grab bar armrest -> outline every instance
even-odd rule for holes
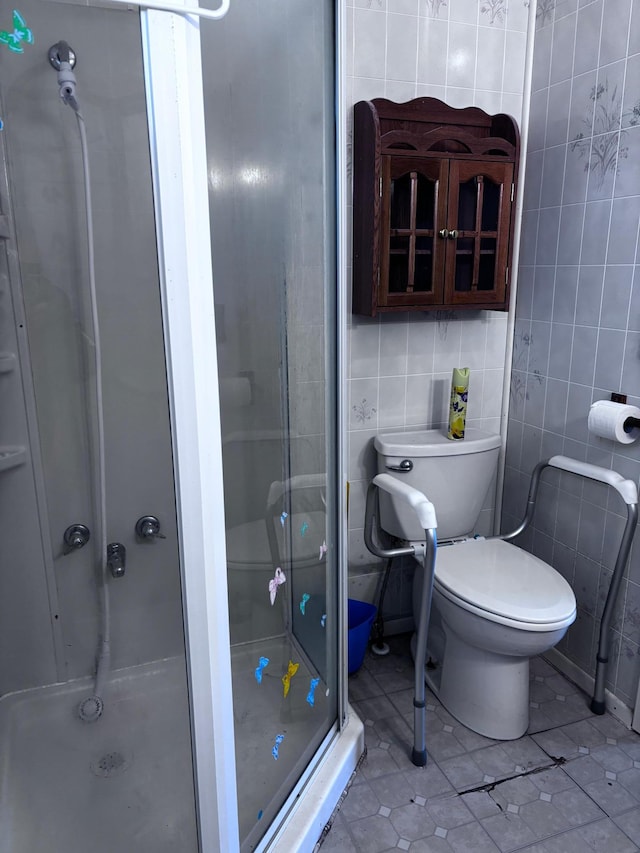
[[[615,471],[561,455],[557,455],[550,458],[547,465],[602,482],[614,488],[619,493],[626,504],[634,504],[638,502],[638,495],[637,488],[634,482],[624,478]]]
[[[433,505],[422,492],[410,486],[387,474],[380,474],[373,478],[374,485],[409,504],[416,513],[424,530],[433,530],[437,528],[437,523],[435,509]]]

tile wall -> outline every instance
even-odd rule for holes
[[[640,472],[640,444],[620,445],[587,433],[587,417],[591,401],[608,398],[611,391],[627,393],[630,403],[640,404],[640,277],[637,272],[640,207],[640,4],[627,0],[539,0],[538,9],[525,198],[507,448],[504,528],[515,521],[509,508],[523,508],[530,471],[539,459],[560,453],[614,469],[638,483]],[[578,602],[578,617],[559,649],[585,672],[593,674],[601,616],[627,512],[620,498],[599,484],[569,476],[547,478],[533,528],[525,544],[529,549],[551,563],[572,583]],[[611,633],[612,653],[607,686],[624,702],[633,707],[640,668],[640,540],[638,536],[619,596]]]
[[[471,377],[468,415],[470,422],[498,432],[500,423],[507,329],[506,312],[464,312],[404,313],[373,319],[349,316],[349,476],[350,480],[349,545],[350,595],[365,600],[375,600],[381,564],[367,551],[363,539],[364,503],[367,485],[374,471],[373,435],[382,430],[436,427],[446,422],[452,367],[470,366]],[[492,113],[506,112],[521,120],[528,3],[520,0],[486,0],[356,0],[348,6],[347,96],[349,107],[359,100],[384,97],[400,102],[421,96],[434,96],[456,107],[478,106]],[[394,572],[384,608],[392,618],[410,612],[410,579],[412,568]],[[492,524],[493,493],[482,514],[480,530],[489,530]]]

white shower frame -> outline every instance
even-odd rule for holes
[[[200,21],[194,16],[141,10],[143,51],[170,406],[185,628],[191,700],[191,720],[200,850],[204,853],[235,853],[239,848],[227,587],[221,439],[200,38]],[[363,752],[363,725],[347,704],[346,654],[347,630],[343,611],[339,616],[339,660],[343,662],[339,678],[338,721],[296,787],[255,853],[264,850],[285,853],[311,851]],[[346,484],[346,454],[343,441],[346,404],[345,360],[346,200],[344,157],[346,134],[344,84],[345,0],[336,0],[337,17],[338,229],[339,314],[336,335],[339,393],[337,424],[340,482]],[[338,557],[340,568],[346,566],[345,491],[341,488],[337,497],[341,525]],[[340,571],[342,602],[347,602],[346,572]]]

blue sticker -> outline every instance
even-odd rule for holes
[[[304,593],[301,600],[299,605],[302,615],[305,615],[305,611],[307,602],[310,600],[310,595],[306,593]]]
[[[309,524],[305,520],[301,526],[300,531],[301,536],[304,537],[306,534],[309,528]]]
[[[320,680],[319,678],[311,678],[310,683],[310,688],[306,698],[306,700],[311,707],[313,707],[315,703],[314,694],[316,688]]]
[[[3,130],[3,126],[4,127],[2,119],[0,119],[0,131]]]
[[[274,760],[278,760],[278,756],[279,746],[284,739],[284,734],[278,734],[275,738],[275,743],[273,748],[272,753]]]
[[[280,520],[281,526],[284,528],[286,518],[288,517],[288,513],[284,511],[281,513]]]
[[[323,614],[321,618],[320,623],[323,628],[326,626],[326,622],[327,616],[326,614]]]
[[[264,668],[270,663],[269,658],[261,656],[259,659],[259,664],[255,671],[255,678],[259,685],[262,681],[262,677]]]
[[[257,819],[260,820],[262,818],[263,814],[263,810],[262,809],[258,811]]]
[[[13,10],[13,32],[4,31],[0,31],[0,44],[6,44],[11,51],[15,53],[23,53],[23,48],[21,42],[32,44],[34,40],[32,32],[26,25],[25,21],[17,10]]]

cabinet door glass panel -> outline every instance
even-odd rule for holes
[[[405,174],[391,181],[390,206],[390,225],[391,229],[407,229],[411,227],[410,216],[411,212],[412,174]]]
[[[389,257],[389,280],[388,284],[390,293],[405,293],[407,290],[407,283],[409,279],[409,237],[392,237],[390,238]]]
[[[454,227],[462,231],[476,231],[476,219],[478,187],[477,178],[475,177],[459,185],[458,209],[457,219]]]
[[[417,190],[416,209],[416,218],[415,223],[416,229],[433,231],[435,219],[436,195],[436,182],[419,173],[416,173]]]
[[[496,248],[497,240],[494,238],[481,238],[480,243],[480,252],[478,276],[478,290],[493,290],[496,271]]]
[[[433,289],[433,238],[421,236],[416,238],[415,263],[415,276],[414,291],[419,292],[431,292]]]
[[[469,238],[458,238],[456,249],[455,278],[455,288],[456,292],[469,292],[471,289],[471,284],[473,276],[473,270],[474,240]]]
[[[443,168],[440,161],[427,162],[408,157],[383,157],[383,212],[381,282],[379,304],[408,304],[406,300],[416,295],[427,304],[433,302],[435,297],[434,289],[442,279],[436,269],[441,268],[443,261],[436,242],[439,215],[438,204],[442,205],[443,192],[442,185]]]
[[[498,226],[500,209],[501,185],[495,183],[489,180],[483,180],[483,186],[481,216],[481,231],[498,231]]]
[[[450,249],[447,263],[455,263],[455,273],[453,277],[453,294],[478,294],[478,301],[485,300],[490,293],[492,300],[501,298],[500,294],[504,291],[505,271],[509,229],[508,197],[504,189],[511,182],[512,168],[510,164],[495,163],[477,164],[453,162],[451,180],[453,210],[449,210],[448,229],[456,229],[455,249]]]

